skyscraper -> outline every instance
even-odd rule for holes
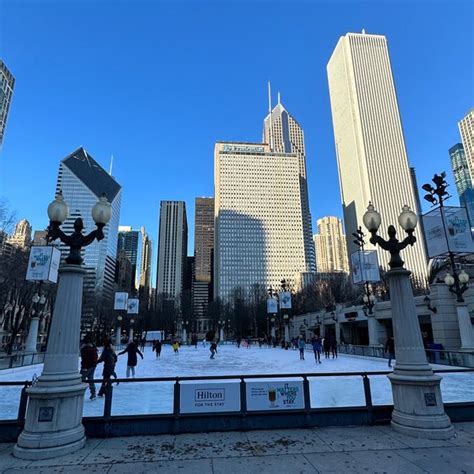
[[[151,272],[152,250],[152,242],[149,238],[147,233],[145,232],[145,228],[142,226],[140,230],[142,238],[141,257],[139,287],[141,288],[145,295],[149,295],[150,291],[151,283]]]
[[[163,294],[165,298],[177,298],[182,292],[187,253],[187,242],[188,232],[185,203],[182,201],[161,201],[160,206],[159,225],[158,248],[157,273],[157,294]]]
[[[300,191],[305,249],[306,272],[314,272],[316,269],[314,246],[312,239],[312,222],[309,204],[307,185],[306,162],[304,133],[298,122],[288,112],[281,103],[279,92],[278,94],[278,103],[264,120],[263,141],[270,145],[270,150],[279,153],[289,153],[297,155],[299,164],[299,171]]]
[[[30,224],[27,219],[22,219],[16,224],[14,233],[7,239],[7,244],[15,248],[26,250],[31,244],[32,228]]]
[[[382,216],[381,236],[387,238],[387,226],[393,223],[400,238],[406,234],[398,224],[398,217],[405,203],[416,211],[416,200],[409,167],[386,39],[383,35],[363,34],[349,33],[340,38],[327,66],[336,151],[346,233],[353,233],[362,223],[362,217],[370,200]],[[422,232],[417,228],[417,244],[404,250],[404,258],[407,267],[418,278],[424,279],[427,273],[425,251]],[[377,249],[379,261],[384,268],[388,268],[389,253]],[[348,254],[352,253],[358,249],[348,238]]]
[[[123,249],[125,255],[131,263],[131,287],[129,290],[131,291],[136,288],[137,263],[138,259],[139,231],[132,230],[132,227],[128,226],[119,226],[118,233],[117,250],[117,254]]]
[[[317,220],[318,234],[314,234],[314,242],[316,253],[317,273],[349,273],[349,268],[346,241],[346,236],[344,235],[342,221],[336,217],[328,216]]]
[[[214,245],[214,198],[206,197],[199,197],[195,199],[195,216],[194,257],[194,277],[192,286],[193,300],[193,310],[198,320],[196,328],[198,332],[206,331],[208,326],[202,319],[205,311],[209,304],[212,278],[212,260]]]
[[[458,124],[463,146],[466,159],[468,165],[471,178],[471,181],[474,182],[474,107],[469,110],[469,111],[464,118],[460,120]]]
[[[0,60],[0,146],[2,145],[4,137],[7,120],[10,106],[12,98],[15,81],[15,79],[2,60]]]
[[[459,143],[449,149],[449,153],[457,191],[461,206],[466,207],[471,224],[471,226],[474,226],[474,191],[467,161],[463,145]]]
[[[112,215],[110,221],[104,228],[104,240],[96,241],[82,249],[83,265],[87,272],[84,281],[83,306],[83,317],[89,324],[94,313],[94,306],[113,299],[117,248],[117,236],[119,223],[121,200],[121,186],[88,154],[84,148],[80,147],[61,161],[59,169],[56,192],[62,192],[65,201],[69,208],[69,216],[62,226],[63,232],[72,233],[74,221],[79,217],[83,220],[85,232],[89,232],[96,228],[91,215],[91,209],[104,193],[112,207]],[[60,248],[63,259],[68,253],[68,248],[61,244]]]
[[[248,293],[255,284],[263,285],[265,289],[270,286],[279,287],[281,279],[285,279],[294,282],[307,267],[304,236],[300,186],[300,160],[298,154],[271,151],[269,144],[226,142],[217,142],[215,146],[215,236],[214,267],[214,295],[228,301],[232,296],[233,290],[240,288]]]

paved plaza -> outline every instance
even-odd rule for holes
[[[11,455],[13,444],[0,444],[0,473],[7,473],[130,473],[135,474],[157,472],[191,474],[223,473],[227,474],[240,473],[250,474],[277,473],[400,473],[407,474],[426,473],[474,473],[474,423],[456,423],[455,428],[456,436],[449,441],[437,441],[407,437],[394,432],[389,426],[365,427],[333,427],[309,429],[190,434],[101,439],[89,439],[85,448],[73,454],[54,459],[33,462],[16,459]]]

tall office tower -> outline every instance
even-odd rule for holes
[[[344,235],[342,221],[336,217],[328,216],[317,220],[318,234],[314,234],[314,242],[316,253],[317,273],[349,273],[349,266],[347,254],[346,236]]]
[[[130,295],[134,289],[134,285],[133,274],[134,268],[125,250],[121,249],[117,250],[116,269],[116,280],[118,291],[127,293]]]
[[[226,300],[232,299],[233,290],[240,288],[248,293],[255,284],[263,285],[265,289],[270,286],[279,287],[281,280],[285,279],[294,282],[307,269],[300,188],[300,160],[297,154],[271,151],[269,144],[225,142],[216,142],[215,149],[215,239],[214,264],[214,295]]]
[[[449,149],[449,153],[457,191],[461,205],[466,207],[471,224],[471,227],[474,226],[474,191],[470,173],[463,145],[459,143]]]
[[[471,180],[474,184],[474,107],[469,110],[469,111],[463,119],[459,121],[458,125],[460,132],[465,155],[466,159],[469,169]]]
[[[302,128],[292,115],[290,115],[281,103],[280,94],[278,94],[278,103],[271,111],[264,120],[263,141],[270,145],[270,150],[280,153],[292,153],[297,155],[299,163],[299,174],[301,202],[305,250],[306,272],[316,272],[316,262],[312,237],[312,222],[310,210],[307,185],[306,162],[304,135]],[[269,107],[271,110],[271,102]]]
[[[7,239],[7,244],[17,249],[26,250],[31,244],[32,227],[26,219],[22,219],[16,224],[14,233]]]
[[[391,224],[395,225],[399,238],[406,234],[398,224],[398,217],[402,210],[402,206],[406,204],[413,210],[417,209],[415,191],[412,184],[388,50],[386,38],[380,35],[363,34],[349,33],[340,38],[327,66],[331,106],[346,234],[354,232],[362,222],[362,218],[370,200],[382,216],[381,235],[387,239],[387,227]],[[418,244],[403,250],[407,268],[411,270],[416,278],[424,282],[427,272],[423,232],[419,228],[416,233]],[[389,253],[378,249],[379,264],[388,269]],[[359,248],[348,238],[348,255]],[[374,248],[368,243],[367,248]]]
[[[194,274],[192,290],[193,296],[193,307],[197,320],[197,331],[200,333],[207,331],[209,327],[208,321],[203,319],[210,300],[210,293],[212,281],[212,258],[214,246],[214,198],[206,197],[200,197],[195,199],[195,217],[194,258]]]
[[[0,147],[3,142],[8,114],[12,98],[13,91],[15,82],[15,79],[11,73],[7,68],[4,62],[0,58]]]
[[[43,230],[39,231],[34,231],[32,245],[37,246],[42,246],[47,245],[47,232],[46,230]]]
[[[161,201],[160,206],[158,248],[157,271],[157,293],[161,294],[170,299],[178,297],[182,293],[187,253],[187,241],[188,233],[185,202],[181,201]]]
[[[119,226],[118,232],[117,249],[118,254],[122,249],[129,260],[131,264],[131,268],[132,282],[131,286],[128,290],[132,291],[136,289],[136,284],[137,266],[138,258],[139,236],[139,231],[132,230],[132,226]]]
[[[84,279],[83,306],[83,320],[86,325],[91,324],[97,306],[113,300],[117,248],[117,236],[119,223],[121,200],[121,186],[88,154],[84,148],[80,147],[61,161],[59,169],[56,192],[62,192],[65,201],[69,208],[69,217],[62,226],[62,230],[68,234],[73,232],[74,221],[78,218],[82,218],[84,225],[85,232],[89,232],[97,228],[91,216],[91,209],[104,193],[112,207],[112,215],[110,221],[104,228],[104,239],[99,242],[95,241],[80,252],[83,258],[83,266],[87,272]],[[61,243],[60,248],[63,259],[68,253],[68,249]]]
[[[141,257],[140,272],[139,287],[142,288],[145,295],[149,295],[151,284],[151,272],[152,250],[152,242],[149,238],[147,233],[145,232],[145,228],[142,226],[140,230],[142,238]]]

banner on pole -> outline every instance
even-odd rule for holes
[[[380,275],[378,262],[377,251],[373,250],[360,250],[351,254],[351,265],[353,282],[354,284],[368,282],[376,282],[380,281]]]
[[[58,273],[60,258],[60,252],[57,248],[50,246],[32,246],[30,252],[27,271],[26,280],[33,281],[48,281],[56,284],[58,277]]]
[[[279,300],[280,308],[283,309],[292,309],[291,294],[292,293],[284,291],[286,292],[281,292],[279,295]]]
[[[274,298],[268,298],[267,301],[267,313],[274,314],[278,313],[278,301]]]
[[[126,310],[128,309],[127,305],[128,297],[128,293],[124,292],[115,292],[114,310]]]
[[[445,255],[451,252],[455,254],[469,254],[474,253],[474,243],[472,238],[471,227],[466,208],[462,207],[446,207],[435,209],[423,215],[423,222],[428,254],[429,258]]]
[[[139,312],[139,299],[136,298],[132,298],[127,300],[127,313],[130,314],[138,314]]]

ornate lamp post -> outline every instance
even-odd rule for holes
[[[134,330],[133,326],[135,321],[134,321],[133,317],[132,319],[130,319],[129,336],[129,341],[133,341],[134,337]]]
[[[115,345],[118,346],[121,344],[121,322],[123,318],[120,314],[118,317],[117,315],[117,327],[115,337]]]
[[[187,344],[187,330],[189,323],[189,321],[187,320],[183,320],[182,340],[182,344]]]
[[[448,245],[448,255],[452,273],[446,274],[444,281],[449,288],[449,291],[456,295],[456,307],[461,343],[461,350],[474,351],[474,332],[467,306],[462,295],[468,288],[469,276],[463,269],[458,273],[456,265],[454,252],[450,250]],[[435,174],[432,180],[435,186],[427,183],[422,186],[422,189],[428,192],[424,197],[426,201],[430,202],[433,206],[439,204],[440,211],[443,230],[447,242],[448,239],[444,213],[444,201],[450,197],[447,191],[448,184],[445,179],[446,174],[444,172],[439,175]]]
[[[41,294],[41,281],[40,283],[38,293],[35,294],[32,299],[33,304],[32,315],[28,334],[25,346],[25,353],[37,353],[37,344],[39,324],[40,318],[42,313],[41,310],[46,302],[46,297]]]
[[[285,337],[284,335],[285,343],[287,343],[290,341],[289,330],[289,318],[288,314],[284,314],[283,316],[284,324],[284,331]]]
[[[377,234],[382,218],[370,202],[367,211],[363,217],[364,224],[371,234],[370,242],[391,253],[390,269],[387,273],[390,287],[392,310],[392,319],[395,343],[396,361],[393,373],[388,376],[392,385],[394,408],[392,415],[392,427],[397,431],[413,436],[435,439],[446,439],[452,437],[453,429],[450,420],[444,410],[440,388],[441,377],[434,374],[431,367],[427,362],[410,280],[410,272],[403,267],[404,263],[400,256],[400,251],[417,241],[413,234],[418,220],[416,214],[405,205],[398,219],[400,225],[408,235],[402,242],[397,239],[395,227],[391,224],[388,228],[389,239],[385,240]]]
[[[221,343],[224,342],[225,338],[224,337],[224,330],[225,320],[219,320],[219,328],[220,326],[219,334],[219,338]]]
[[[83,221],[79,218],[74,221],[74,232],[67,236],[59,227],[68,217],[68,208],[60,193],[48,207],[50,222],[48,230],[48,241],[59,239],[71,249],[65,263],[59,270],[59,280],[56,300],[42,374],[35,385],[28,389],[28,402],[25,425],[14,448],[14,455],[24,459],[46,459],[73,452],[83,447],[85,443],[84,428],[82,424],[83,399],[86,385],[82,383],[79,371],[79,345],[83,282],[85,271],[82,267],[81,249],[96,240],[103,240],[103,228],[111,218],[111,206],[103,196],[92,210],[92,216],[98,228],[87,235],[83,235]]]
[[[272,327],[271,328],[271,334],[272,340],[275,339],[276,335],[275,324],[275,317],[272,317],[271,320]]]

